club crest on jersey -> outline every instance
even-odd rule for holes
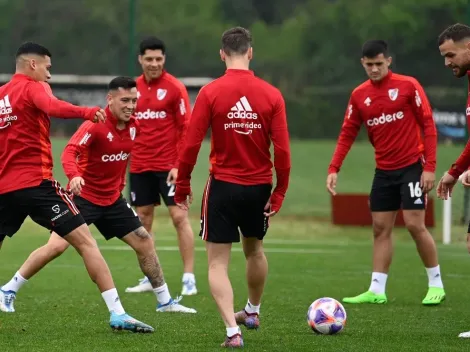
[[[167,90],[165,89],[157,89],[157,99],[159,100],[163,100],[165,97],[167,93]]]
[[[129,131],[130,131],[130,134],[131,140],[134,140],[136,135],[136,129],[135,127],[131,127]]]
[[[107,139],[111,142],[113,139],[114,138],[112,133],[110,131],[107,136]]]
[[[390,89],[388,90],[389,98],[393,101],[395,101],[397,99],[399,90],[400,89],[396,88],[394,89]]]

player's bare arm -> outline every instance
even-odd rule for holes
[[[433,189],[434,188],[435,178],[435,173],[430,171],[423,171],[420,182],[420,185],[423,190],[423,193],[427,193]]]
[[[178,169],[176,168],[172,168],[168,174],[167,181],[168,184],[173,184],[173,186],[176,182],[176,181],[178,174]]]
[[[85,182],[83,178],[79,176],[75,177],[70,181],[70,189],[74,195],[80,195],[82,188],[85,184]]]

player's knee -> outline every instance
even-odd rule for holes
[[[383,238],[387,237],[391,235],[392,226],[389,224],[385,222],[379,221],[374,221],[373,225],[373,229],[374,237],[377,238]]]
[[[407,229],[413,237],[417,237],[422,236],[427,234],[427,231],[424,223],[423,222],[411,221],[410,222],[406,222],[405,225]]]
[[[172,218],[173,224],[175,228],[180,229],[189,224],[189,222],[188,218],[186,214],[188,214],[185,212],[176,212],[172,214]]]
[[[151,207],[145,206],[143,207],[136,207],[136,212],[138,216],[142,223],[146,223],[150,222],[151,223],[153,219],[154,212],[153,211],[153,206]]]
[[[69,243],[66,241],[60,241],[53,243],[48,243],[48,247],[49,253],[51,257],[55,258],[59,256],[69,247]]]

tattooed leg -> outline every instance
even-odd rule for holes
[[[153,237],[147,232],[143,226],[142,226],[122,238],[122,240],[134,249],[136,253],[141,270],[149,280],[153,288],[161,287],[165,282],[163,273],[155,248]]]

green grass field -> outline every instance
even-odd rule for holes
[[[453,226],[453,244],[447,246],[439,245],[440,262],[448,299],[439,307],[425,307],[420,304],[427,287],[427,278],[412,241],[403,229],[396,229],[395,255],[387,287],[389,303],[383,306],[345,306],[348,314],[348,323],[344,331],[336,336],[317,336],[312,333],[305,320],[307,309],[313,300],[325,296],[337,298],[359,293],[368,288],[370,279],[371,247],[370,228],[337,227],[330,224],[330,199],[325,189],[326,170],[335,143],[318,141],[314,143],[296,142],[292,143],[293,163],[291,183],[282,213],[273,219],[265,246],[270,266],[270,271],[263,304],[261,330],[254,332],[244,330],[246,351],[456,351],[469,350],[470,341],[458,340],[457,334],[470,328],[470,315],[468,311],[468,255],[463,242],[466,227],[457,225]],[[141,276],[134,253],[117,240],[104,241],[93,226],[93,232],[109,264],[126,310],[132,315],[156,327],[155,334],[112,333],[108,326],[108,313],[97,289],[90,282],[80,258],[71,248],[21,289],[16,302],[16,314],[0,314],[0,351],[218,351],[225,331],[207,286],[207,264],[202,240],[196,239],[196,272],[200,295],[183,299],[183,303],[199,310],[197,315],[159,314],[155,313],[155,298],[153,294],[126,294],[123,289],[135,284]],[[1,252],[0,283],[8,281],[30,252],[47,241],[48,232],[28,220],[17,235],[5,241]],[[175,235],[165,208],[158,208],[154,227],[158,251],[171,292],[175,296],[180,289],[182,267]],[[367,143],[358,143],[352,150],[340,175],[338,192],[369,192],[374,166],[372,149]],[[207,175],[208,146],[204,145],[193,177],[194,205],[190,211],[193,228],[197,235],[200,197]],[[246,302],[246,286],[244,282],[244,260],[239,245],[235,245],[230,272],[235,294],[236,307],[242,308]],[[438,178],[455,159],[463,147],[439,147]],[[65,141],[55,139],[56,176],[61,182],[65,182],[58,158]],[[441,244],[441,201],[437,200],[436,212],[438,225],[432,232],[437,242]],[[459,186],[454,197],[454,219],[460,216],[463,191]]]

